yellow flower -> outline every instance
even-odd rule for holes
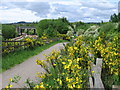
[[[57,80],[58,81],[60,81],[59,77]]]
[[[83,82],[81,79],[80,82]]]
[[[78,84],[77,88],[81,88],[80,84],[79,86]]]
[[[93,74],[95,71],[92,71]]]
[[[11,88],[12,86],[13,85],[9,85],[4,88]]]
[[[73,48],[76,50],[79,48],[75,47]]]
[[[66,81],[69,81],[68,77],[66,77]]]
[[[71,66],[69,65],[65,65],[64,68],[65,69],[69,68]]]
[[[8,86],[11,88],[12,86],[13,85]]]
[[[76,77],[76,81],[78,82],[78,77]]]
[[[74,85],[71,86],[75,87],[75,82],[71,83]]]
[[[81,58],[77,58],[77,61],[81,60],[79,59]]]
[[[115,75],[118,75],[118,72],[114,72]]]
[[[53,64],[53,66],[56,66],[58,64]]]
[[[57,81],[59,81],[60,85],[62,85],[62,80],[58,78]]]
[[[67,64],[64,62],[62,62],[62,64]]]
[[[38,88],[43,88],[41,89],[46,90],[44,86],[42,85]]]
[[[39,85],[36,85],[35,88],[39,88]]]
[[[60,81],[60,85],[62,85],[62,81],[60,79],[59,83]]]
[[[14,81],[12,80],[14,79],[10,78],[10,82]]]
[[[7,88],[9,88],[9,86],[4,87]]]
[[[67,88],[73,88],[71,84],[66,85],[69,87]]]

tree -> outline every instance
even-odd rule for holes
[[[2,35],[4,39],[14,38],[16,34],[16,31],[15,26],[11,25],[2,25]]]
[[[56,30],[50,25],[45,31],[44,29],[44,33],[50,37],[55,37],[57,34],[58,33],[57,30]]]
[[[39,36],[42,36],[43,33],[46,32],[46,34],[50,35],[51,36],[52,33],[56,32],[61,34],[66,34],[68,30],[68,24],[69,23],[66,18],[59,18],[59,19],[44,19],[44,20],[42,20],[38,23],[38,25],[37,25],[37,32]],[[48,33],[51,32],[51,34]],[[48,31],[45,30],[48,30]],[[50,31],[51,30],[51,31]],[[49,31],[49,32],[48,31]],[[54,31],[54,32],[53,32]]]
[[[119,22],[120,20],[120,12],[117,16],[115,13],[112,15],[111,14],[110,21],[113,22]]]
[[[62,19],[57,19],[59,20],[55,20],[54,23],[54,28],[61,34],[66,34],[68,30],[68,24],[65,20],[64,23]]]

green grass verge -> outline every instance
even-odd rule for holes
[[[9,54],[2,57],[2,72],[3,72],[9,69],[14,66],[23,62],[29,58],[33,56],[38,54],[44,50],[49,48],[54,45],[58,43],[65,42],[67,41],[63,40],[60,40],[62,41],[57,41],[47,44],[43,46],[36,46],[33,50],[29,49],[18,51],[11,53],[9,53]]]

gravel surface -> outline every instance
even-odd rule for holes
[[[36,82],[41,79],[37,77],[36,78],[36,73],[39,72],[44,72],[46,71],[42,68],[41,67],[40,65],[36,65],[36,59],[39,58],[41,59],[39,60],[45,60],[45,58],[44,54],[49,55],[53,50],[57,50],[57,51],[63,48],[63,46],[64,48],[63,43],[59,43],[53,46],[48,49],[45,50],[39,54],[30,58],[24,62],[18,65],[17,65],[14,67],[6,71],[1,74],[0,75],[0,81],[3,81],[1,82],[0,83],[0,89],[6,87],[4,86],[8,85],[9,79],[15,77],[13,76],[17,75],[21,76],[21,78],[17,86],[17,84],[12,84],[13,86],[13,88],[23,88],[25,84],[26,83],[24,83],[27,78],[29,78],[34,81]],[[1,77],[2,75],[2,79]]]

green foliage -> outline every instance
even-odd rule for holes
[[[110,21],[113,22],[120,22],[120,12],[117,16],[115,13],[112,15],[111,14]]]
[[[70,23],[76,25],[77,27],[81,25],[84,25],[86,23],[80,21],[78,22]]]
[[[79,36],[80,35],[84,34],[85,30],[83,29],[79,29],[76,34]]]
[[[87,30],[91,25],[87,24],[83,24],[85,25],[81,25],[77,27],[78,30],[81,29]]]
[[[109,40],[111,40],[113,37],[114,36],[118,34],[118,25],[115,23],[114,23],[108,22],[110,23],[106,23],[102,25],[101,26],[99,30],[99,34],[100,36],[104,34],[103,33],[107,36],[104,36],[104,39]]]
[[[4,38],[4,39],[13,38],[15,37],[16,33],[15,29],[16,31],[15,26],[11,25],[2,25],[2,34]]]
[[[114,31],[115,27],[114,23],[109,23],[102,25],[100,28],[100,32],[105,32],[106,33],[112,31]]]
[[[43,32],[46,34],[50,37],[54,37],[58,34],[58,30],[57,32],[51,25]]]
[[[34,31],[33,30],[27,31],[29,32],[25,31],[25,33],[27,33],[29,35],[34,35]]]
[[[56,36],[57,33],[64,34],[66,34],[68,30],[68,23],[69,23],[66,18],[61,18],[57,19],[45,19],[40,21],[37,26],[37,32],[40,37],[44,34],[42,33],[44,33],[51,37],[54,36],[52,37]]]
[[[118,31],[120,31],[120,23],[118,23]]]
[[[84,27],[85,29],[86,24],[80,21],[78,22],[70,23],[69,25],[69,29],[75,32],[73,33],[75,33],[80,29],[84,29],[80,27]]]
[[[63,20],[61,19],[57,19],[59,20],[55,20],[54,23],[53,21],[55,29],[61,34],[66,34],[68,30],[68,23],[67,22],[63,22]]]
[[[68,31],[66,35],[71,37],[72,36],[73,36],[74,31],[70,30],[72,31]]]

